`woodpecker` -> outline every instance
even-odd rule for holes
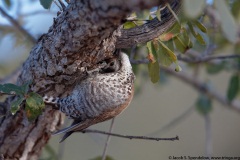
[[[68,136],[77,131],[80,131],[94,124],[102,122],[110,119],[116,116],[122,112],[130,103],[133,97],[134,93],[134,81],[135,77],[128,57],[124,52],[119,52],[118,59],[110,61],[107,66],[98,72],[90,75],[85,79],[77,84],[70,95],[64,98],[55,98],[47,96],[44,96],[45,103],[49,103],[54,105],[61,111],[74,120],[71,126],[58,131],[54,135],[65,133],[63,137],[60,142],[64,141]]]

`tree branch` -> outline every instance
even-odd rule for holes
[[[84,133],[97,133],[107,135],[109,135],[122,138],[131,139],[137,139],[146,140],[161,141],[172,141],[179,140],[179,137],[178,136],[169,138],[159,138],[144,136],[137,136],[125,135],[113,133],[106,132],[97,130],[86,129],[82,131],[78,131]]]
[[[121,29],[121,33],[119,37],[117,37],[117,41],[116,46],[118,48],[129,48],[135,45],[145,43],[159,36],[171,27],[176,21],[173,14],[169,10],[166,6],[165,8],[161,13],[161,21],[160,21],[156,18],[155,18],[147,23],[137,27],[125,30],[126,29]],[[182,5],[182,1],[180,0],[171,0],[169,2],[172,9],[177,15],[181,12],[180,11]]]
[[[178,73],[171,69],[163,66],[160,66],[160,69],[165,72],[176,77],[177,78],[190,85],[200,92],[205,94],[209,96],[211,98],[213,98],[219,102],[226,106],[230,106],[233,109],[240,111],[240,101],[236,100],[235,100],[231,102],[228,101],[225,95],[222,94],[217,91],[207,87],[206,86],[204,83],[199,81],[193,77],[189,76],[182,71]],[[131,63],[134,64],[148,64],[150,60],[146,59],[138,60],[131,59]],[[230,56],[231,58],[235,57],[239,58],[240,57],[233,55],[235,56]],[[224,56],[219,59],[225,58],[228,58],[228,56]],[[217,57],[213,58],[209,58],[209,61],[214,59]]]
[[[178,56],[178,60],[179,60],[189,63],[201,63],[208,62],[214,60],[220,60],[231,59],[240,58],[240,55],[238,54],[233,54],[231,55],[222,55],[214,56],[198,57],[194,58],[184,57],[181,55]]]
[[[178,55],[177,57],[179,61],[182,61],[188,63],[192,63],[196,64],[199,63],[203,63],[215,60],[219,60],[234,59],[240,58],[240,55],[236,54],[231,54],[233,55],[225,55],[213,56],[197,57],[192,58],[188,57],[183,57],[182,55]],[[130,57],[131,63],[134,64],[145,64],[149,63],[149,60],[148,59],[144,59],[136,60]]]
[[[22,35],[27,37],[28,40],[34,44],[36,43],[36,39],[28,32],[13,18],[6,12],[0,7],[0,11],[4,17],[6,17],[15,28],[21,33],[22,33]]]
[[[109,145],[111,137],[111,135],[108,135],[107,138],[104,148],[104,150],[102,156],[102,160],[105,160],[107,155],[107,149]],[[112,133],[114,124],[114,119],[115,119],[114,117],[111,121],[110,128],[109,129],[109,133]]]
[[[211,98],[213,98],[222,104],[226,106],[230,106],[233,109],[237,110],[239,113],[240,109],[240,101],[236,100],[230,103],[227,99],[225,95],[222,94],[217,91],[207,87],[206,86],[205,84],[195,79],[193,78],[195,77],[191,77],[184,73],[183,71],[179,73],[172,70],[172,69],[164,67],[161,66],[161,70],[171,75],[172,75],[186,83],[190,85],[200,92],[204,94],[205,94]]]

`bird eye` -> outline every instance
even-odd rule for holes
[[[112,62],[111,61],[110,66],[114,66],[114,62]]]

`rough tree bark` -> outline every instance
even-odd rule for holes
[[[159,22],[156,20],[137,28],[125,31],[119,27],[130,12],[145,9],[165,3],[165,0],[154,0],[150,1],[142,0],[128,0],[127,3],[123,0],[72,0],[66,9],[54,21],[48,32],[41,37],[33,48],[28,58],[23,65],[22,70],[17,80],[17,84],[22,84],[27,81],[32,80],[31,90],[37,93],[63,97],[70,93],[76,81],[81,81],[86,75],[84,67],[95,68],[97,63],[112,56],[112,54],[116,48],[125,48],[138,43],[143,43],[158,36],[173,24],[174,20],[172,14],[165,9],[164,14],[163,21]],[[47,106],[45,110],[34,122],[30,123],[26,118],[26,114],[23,109],[15,115],[9,115],[0,119],[0,153],[7,159],[38,159],[41,149],[48,141],[53,131],[57,130],[63,122],[63,115],[58,111],[54,110]],[[181,5],[180,0],[172,0],[171,3],[174,11],[178,12]],[[5,107],[9,107],[8,103],[2,104]]]

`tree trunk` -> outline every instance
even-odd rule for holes
[[[18,77],[17,84],[20,85],[30,80],[34,83],[30,86],[31,91],[44,95],[64,97],[68,95],[73,89],[76,82],[82,80],[86,75],[84,68],[95,68],[97,63],[107,58],[110,58],[116,47],[121,48],[130,47],[129,41],[125,43],[127,40],[131,40],[134,46],[134,42],[143,43],[159,35],[162,31],[154,35],[150,32],[146,32],[146,25],[139,27],[135,33],[145,27],[145,35],[151,35],[151,38],[135,41],[137,36],[133,36],[134,30],[124,31],[119,27],[130,12],[149,8],[164,3],[164,0],[160,1],[154,0],[150,1],[142,0],[128,0],[127,3],[123,0],[71,0],[71,2],[63,12],[54,19],[53,24],[47,33],[40,37],[37,43],[33,48],[28,58],[22,66],[22,71]],[[7,159],[19,159],[23,160],[30,159],[38,159],[41,150],[51,137],[51,133],[59,128],[63,122],[63,114],[46,105],[45,111],[33,122],[28,122],[25,111],[21,110],[15,115],[9,115],[0,119],[0,153]],[[165,18],[168,20],[162,22],[153,28],[149,28],[150,31],[159,27],[165,30],[171,26],[174,21],[170,13],[166,12]],[[174,10],[178,12],[180,4],[179,0],[172,0],[171,2]],[[7,103],[3,107],[10,107]]]

